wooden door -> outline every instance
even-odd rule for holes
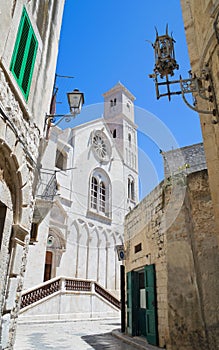
[[[48,251],[46,253],[45,267],[44,274],[44,282],[51,279],[52,265],[52,252]]]
[[[138,273],[134,271],[131,271],[127,273],[127,330],[128,334],[132,335],[133,336],[137,335],[137,320],[138,300]]]
[[[153,264],[151,265],[146,265],[145,268],[145,282],[146,304],[146,337],[149,343],[154,345],[158,345],[158,341],[157,320],[157,313],[156,292],[156,286],[155,269],[155,265]]]

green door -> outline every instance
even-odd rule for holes
[[[137,331],[137,325],[136,320],[138,304],[138,275],[135,271],[131,271],[127,273],[127,324],[127,331],[129,335],[135,336]]]
[[[153,264],[151,265],[146,265],[145,268],[145,282],[146,304],[146,337],[149,343],[154,345],[158,345],[158,341],[157,322],[157,318],[156,297],[156,288],[155,269],[155,265]]]

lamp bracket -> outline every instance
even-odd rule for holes
[[[66,122],[70,122],[71,119],[75,117],[77,113],[73,114],[46,114],[45,119],[45,126],[54,127],[61,123],[61,121],[65,119]],[[58,118],[58,121],[55,120]]]
[[[183,100],[189,108],[199,113],[208,114],[213,115],[213,123],[219,123],[219,118],[218,120],[219,115],[216,102],[216,98],[213,85],[212,79],[207,65],[201,72],[199,77],[189,71],[189,78],[184,79],[180,76],[180,80],[169,80],[168,74],[165,77],[165,81],[159,81],[159,77],[156,73],[148,77],[154,78],[156,91],[156,95],[157,99],[167,96],[170,102],[171,96],[176,95],[182,95]],[[197,103],[197,96],[204,100],[208,101],[212,107],[208,110],[203,110],[198,108]],[[193,93],[193,105],[186,99],[186,94]],[[160,92],[163,86],[165,87],[165,92]],[[170,88],[174,85],[174,89]]]

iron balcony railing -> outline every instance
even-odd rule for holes
[[[49,172],[41,170],[40,170],[39,174],[39,178],[36,193],[36,197],[42,199],[50,201],[52,201],[54,197],[57,193],[57,185],[56,172]]]

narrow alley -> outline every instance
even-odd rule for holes
[[[107,319],[109,320],[86,321],[64,322],[40,323],[35,323],[31,324],[23,323],[18,325],[16,341],[15,346],[15,350],[45,350],[49,349],[60,350],[89,350],[93,349],[98,350],[112,349],[117,350],[134,350],[136,348],[111,335],[112,330],[120,328],[120,319]]]

